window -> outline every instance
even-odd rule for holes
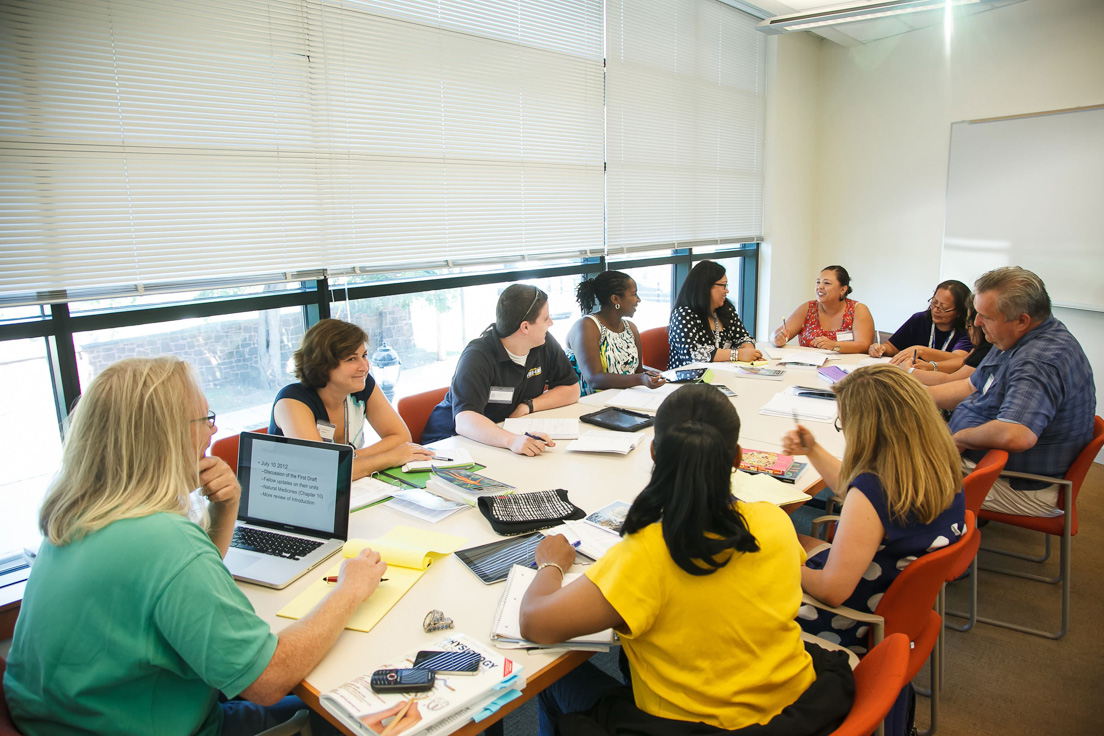
[[[666,326],[669,322],[674,296],[671,291],[673,266],[663,265],[623,269],[618,268],[616,263],[610,263],[610,270],[621,270],[633,278],[636,283],[638,295],[642,300],[633,319],[640,331],[652,328]]]

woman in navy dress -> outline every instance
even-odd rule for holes
[[[801,535],[801,540],[810,556],[802,573],[802,587],[807,593],[832,606],[842,605],[872,613],[896,576],[916,558],[952,543],[965,531],[961,462],[949,431],[924,387],[904,372],[889,365],[871,365],[857,370],[834,385],[839,409],[839,425],[847,442],[842,462],[827,452],[808,429],[800,425],[782,439],[785,454],[806,455],[831,489],[847,493],[832,545]],[[860,654],[867,652],[868,625],[805,605],[799,610],[798,621],[804,631],[843,645]]]

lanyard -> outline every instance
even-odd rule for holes
[[[352,441],[349,435],[349,423],[348,400],[348,395],[343,402],[344,418],[344,434],[347,444],[355,450],[357,449],[355,444]]]
[[[946,353],[948,345],[949,345],[955,334],[953,328],[940,350]],[[931,328],[928,348],[934,348],[935,334],[935,326],[933,321]]]

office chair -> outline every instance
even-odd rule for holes
[[[905,682],[911,681],[919,672],[930,656],[933,660],[930,670],[932,681],[930,735],[935,732],[937,721],[941,659],[935,645],[942,629],[942,617],[933,609],[937,598],[950,572],[962,557],[976,551],[973,546],[977,534],[974,514],[967,509],[965,518],[966,529],[956,542],[917,558],[903,569],[882,597],[873,614],[859,611],[845,606],[832,607],[805,593],[803,603],[870,625],[869,641],[871,650],[891,634],[904,633],[912,644]]]
[[[1021,478],[1062,485],[1062,490],[1058,499],[1058,507],[1064,514],[1056,517],[1029,517],[984,510],[979,514],[981,519],[1044,533],[1044,555],[1033,556],[1010,550],[983,547],[982,550],[1033,562],[1044,562],[1050,557],[1050,536],[1060,536],[1060,548],[1059,573],[1053,578],[994,566],[980,565],[981,569],[1050,584],[1062,583],[1062,599],[1061,626],[1058,631],[1047,631],[996,619],[977,616],[978,621],[1050,639],[1060,639],[1069,628],[1070,600],[1071,539],[1078,532],[1077,497],[1088,470],[1104,443],[1104,419],[1096,415],[1091,439],[1078,455],[1063,478],[1055,478],[1012,471],[1001,472],[1002,477]]]
[[[829,736],[868,736],[881,728],[883,721],[890,711],[907,681],[906,677],[909,659],[909,641],[906,635],[899,633],[890,636],[876,646],[865,656],[854,670],[855,688],[855,699],[850,712],[843,722]]]
[[[642,354],[641,358],[642,364],[663,371],[668,370],[669,362],[670,347],[667,326],[645,330],[640,333]]]
[[[217,440],[211,447],[211,454],[222,459],[236,472],[239,447],[240,443],[240,434],[236,434]],[[267,434],[268,430],[267,426],[255,429],[247,430],[256,433]]]
[[[448,387],[443,387],[404,397],[397,402],[397,411],[411,433],[413,443],[420,443],[427,421],[435,406],[443,400],[448,391]]]

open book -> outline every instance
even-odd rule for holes
[[[455,634],[424,649],[438,651],[461,651],[478,653],[482,659],[479,671],[473,676],[437,675],[433,689],[422,693],[376,693],[370,687],[371,671],[335,689],[322,694],[319,699],[322,706],[353,732],[365,736],[378,736],[385,732],[410,736],[450,732],[472,720],[480,720],[511,700],[519,697],[526,681],[520,675],[522,667],[510,659],[485,649],[464,634]],[[403,669],[412,667],[417,651],[411,651],[404,657],[384,663],[373,669]]]
[[[634,433],[600,430],[591,430],[584,433],[576,440],[570,443],[567,447],[568,452],[589,452],[627,454],[639,444],[645,436],[639,432]]]
[[[731,487],[734,496],[745,503],[766,502],[781,506],[807,501],[810,497],[803,492],[796,489],[794,485],[779,482],[768,474],[749,474],[745,472],[735,472],[732,474]]]
[[[564,650],[607,651],[614,642],[614,633],[611,628],[594,634],[580,636],[559,644],[543,646],[522,638],[520,628],[520,612],[521,602],[529,586],[537,574],[537,570],[515,564],[510,570],[504,591],[492,625],[491,638],[498,648],[534,648]],[[568,585],[580,576],[580,573],[568,573],[564,576],[563,585]]]
[[[357,608],[345,628],[367,632],[371,630],[398,601],[425,573],[436,558],[449,554],[462,547],[466,540],[462,537],[397,525],[385,535],[374,540],[348,540],[343,549],[343,557],[354,557],[367,546],[379,552],[388,566],[384,577],[388,579],[380,583],[376,591]],[[341,564],[339,560],[325,573],[320,575],[310,586],[278,612],[278,616],[293,619],[301,618],[314,608],[332,589],[334,584],[325,581],[326,577],[338,575]]]

